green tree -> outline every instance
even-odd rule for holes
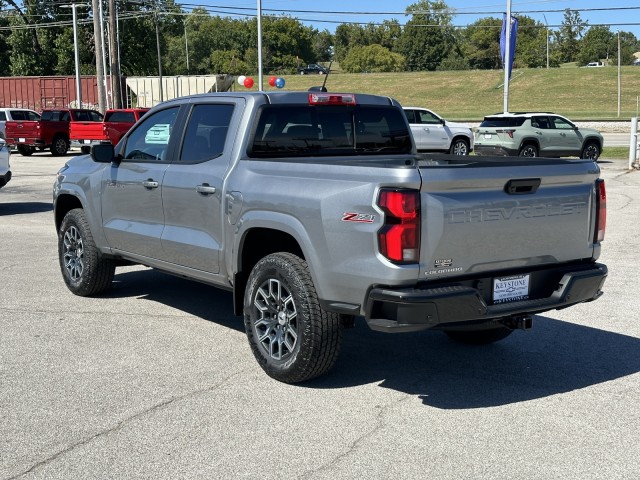
[[[455,39],[448,6],[442,1],[423,0],[407,7],[406,14],[412,17],[406,24],[398,43],[396,51],[405,57],[408,69],[413,71],[430,70],[436,70],[443,59],[447,57],[454,47]]]
[[[467,27],[463,33],[462,50],[471,68],[478,69],[497,69],[502,68],[499,41],[500,39],[501,19],[486,17],[478,20]]]
[[[588,27],[588,23],[581,19],[579,11],[569,9],[565,9],[563,22],[559,30],[555,34],[555,40],[556,46],[555,53],[560,63],[572,62],[576,60],[580,49],[581,41],[583,34]]]
[[[617,52],[617,48],[612,48],[617,41],[614,35],[607,26],[593,26],[588,29],[582,40],[580,50],[577,56],[576,60],[579,65],[585,65],[591,62],[604,60],[609,61],[611,55]]]
[[[403,71],[405,67],[402,55],[392,52],[388,49],[378,44],[363,46],[355,46],[350,49],[346,57],[341,64],[341,68],[348,73],[358,73],[365,72],[369,73],[386,72],[398,72]]]
[[[514,58],[514,68],[536,68],[546,66],[546,40],[547,30],[545,25],[527,16],[518,16],[518,26],[516,38],[516,50]]]

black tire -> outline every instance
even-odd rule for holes
[[[539,155],[538,148],[533,144],[525,144],[521,149],[519,153],[520,158],[521,157],[538,157]]]
[[[469,155],[470,151],[470,143],[467,139],[461,138],[456,138],[452,143],[450,149],[450,154],[457,155]]]
[[[585,146],[581,154],[581,159],[589,159],[597,161],[601,153],[600,148],[597,142],[589,141]]]
[[[51,147],[51,152],[53,156],[61,156],[66,154],[69,148],[69,141],[65,137],[61,136],[56,136],[53,140]]]
[[[35,152],[35,148],[31,146],[22,145],[18,145],[17,148],[18,152],[23,156],[30,156]]]
[[[58,233],[58,245],[59,261],[64,281],[71,292],[80,296],[90,296],[108,290],[111,286],[115,271],[115,264],[113,260],[103,258],[95,245],[84,211],[80,208],[71,210],[65,215]]]
[[[342,323],[339,314],[327,312],[321,308],[306,262],[292,253],[279,252],[263,257],[251,271],[245,292],[244,305],[244,320],[247,336],[254,355],[261,367],[270,377],[285,383],[298,383],[321,376],[332,368],[338,357],[342,340]]]
[[[81,153],[84,154],[89,154],[91,151],[91,147],[89,146],[81,146]]]
[[[444,330],[444,332],[448,337],[457,342],[469,345],[484,345],[493,343],[501,340],[509,336],[514,331],[505,327],[499,327],[499,328],[476,330]]]

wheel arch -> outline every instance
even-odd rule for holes
[[[55,201],[54,208],[54,216],[56,231],[58,231],[61,225],[64,218],[68,212],[76,208],[84,208],[84,207],[80,199],[76,196],[71,194],[66,193],[58,196]]]
[[[596,136],[591,135],[593,136],[586,136],[584,140],[582,146],[582,151],[586,147],[588,143],[594,142],[597,143],[597,144],[601,152],[603,148],[603,140]]]
[[[246,230],[241,237],[236,249],[237,253],[233,286],[234,306],[234,313],[242,316],[245,289],[250,272],[256,263],[262,258],[272,253],[279,252],[288,252],[296,255],[304,259],[306,258],[300,243],[293,234],[277,228],[257,226]]]
[[[519,151],[526,145],[533,144],[540,152],[540,146],[539,139],[538,139],[534,137],[526,137],[521,140],[518,150]]]

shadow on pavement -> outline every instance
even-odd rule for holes
[[[52,203],[38,202],[24,202],[6,203],[0,202],[0,216],[37,213],[52,211],[53,208]]]
[[[382,387],[417,396],[428,406],[444,409],[482,408],[532,400],[591,386],[640,372],[640,339],[616,333],[562,321],[544,316],[535,316],[532,330],[515,332],[503,341],[488,346],[467,346],[451,341],[442,332],[426,331],[410,334],[385,334],[370,330],[362,318],[358,318],[354,329],[345,330],[341,354],[334,368],[325,376],[301,385],[301,388],[326,389],[345,388],[374,383]],[[130,297],[155,301],[240,332],[244,331],[241,317],[233,315],[231,293],[203,284],[175,277],[150,269],[116,273],[114,289],[104,296],[113,298]]]

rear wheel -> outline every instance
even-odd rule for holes
[[[513,330],[503,327],[498,327],[500,328],[477,330],[444,330],[444,333],[451,339],[460,343],[471,345],[481,345],[490,344],[501,340],[509,336]]]
[[[17,146],[17,148],[18,152],[23,156],[30,156],[35,152],[35,148],[31,146],[21,145]]]
[[[532,144],[525,144],[521,149],[519,153],[519,156],[524,157],[538,157],[538,150],[536,146]]]
[[[69,148],[69,143],[67,139],[62,136],[55,137],[51,146],[51,151],[52,155],[57,156],[61,156],[66,154]]]
[[[82,146],[81,149],[81,153],[85,154],[89,154],[91,151],[91,147],[89,146]]]
[[[115,271],[115,261],[108,259],[102,258],[93,239],[86,217],[82,209],[72,209],[65,215],[58,233],[58,243],[59,263],[64,281],[71,292],[80,296],[94,295],[110,288]]]
[[[306,262],[297,256],[290,253],[281,252],[269,255],[260,260],[251,271],[245,292],[244,307],[244,320],[247,336],[255,358],[266,373],[276,380],[287,383],[298,383],[320,376],[330,370],[337,360],[342,339],[342,324],[340,315],[322,310]]]
[[[450,149],[450,153],[456,155],[469,155],[470,143],[468,140],[461,138],[456,138],[452,143]]]
[[[581,157],[583,159],[590,159],[595,161],[599,158],[600,154],[600,149],[599,145],[595,142],[588,142],[585,146],[582,152]]]

